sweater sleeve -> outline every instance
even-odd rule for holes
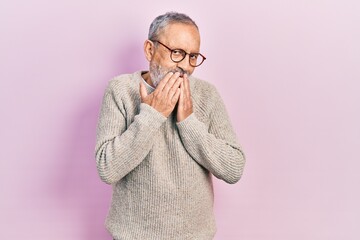
[[[116,103],[114,91],[109,87],[105,92],[98,122],[96,139],[95,154],[97,169],[101,179],[108,184],[113,184],[120,180],[140,164],[149,152],[152,146],[152,139],[159,128],[166,119],[163,115],[145,103],[141,103],[139,114],[134,117],[134,121],[128,126],[126,126],[125,110],[120,107],[124,104]]]
[[[184,120],[178,123],[177,124],[181,138],[185,147],[194,160],[212,173],[216,177],[223,180],[228,183],[236,183],[241,177],[245,163],[245,157],[243,151],[236,141],[236,137],[231,125],[229,118],[222,100],[216,89],[213,88],[211,95],[213,107],[209,115],[209,128],[202,122],[198,120],[194,113],[193,113]]]

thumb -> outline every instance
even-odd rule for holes
[[[148,94],[145,86],[143,82],[140,82],[140,95],[142,100],[144,100],[144,98],[146,98]]]

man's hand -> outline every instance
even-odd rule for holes
[[[177,108],[177,122],[179,122],[185,119],[191,114],[193,113],[193,106],[191,97],[189,80],[187,75],[185,74],[184,73],[182,82],[180,85],[180,93],[179,100]]]
[[[179,85],[183,82],[183,78],[180,78],[180,73],[177,72],[175,73],[170,72],[161,80],[156,88],[152,93],[148,95],[145,85],[141,81],[140,86],[140,91],[141,101],[149,105],[161,113],[166,117],[170,115],[179,99],[181,92]]]

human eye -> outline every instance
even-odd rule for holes
[[[182,56],[183,55],[183,51],[179,49],[174,49],[176,50],[172,50],[173,57],[174,56]]]
[[[198,58],[199,54],[193,53],[191,54],[190,55],[190,59],[195,60]]]

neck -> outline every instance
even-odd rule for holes
[[[155,88],[155,87],[152,82],[151,79],[149,72],[150,71],[147,72],[142,74],[142,76],[147,83],[151,86]]]

